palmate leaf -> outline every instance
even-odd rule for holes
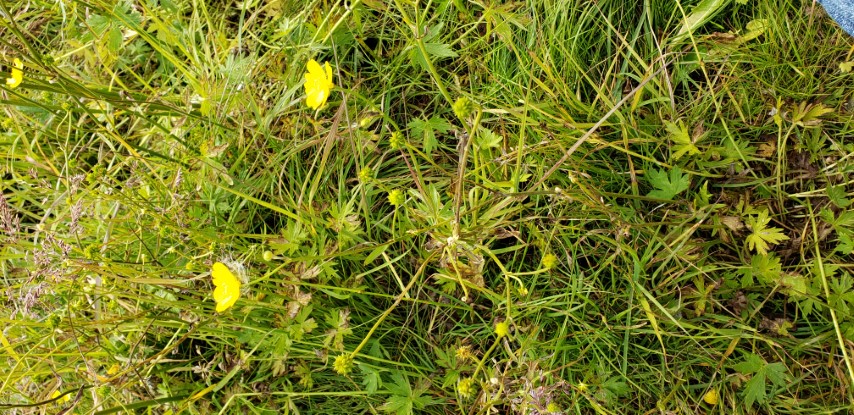
[[[681,169],[674,167],[668,175],[664,170],[650,170],[647,174],[647,178],[650,183],[655,189],[648,194],[649,197],[671,200],[680,193],[688,189],[690,184],[690,176],[682,174]]]
[[[451,124],[443,118],[438,116],[434,116],[427,120],[416,119],[409,122],[408,126],[413,137],[421,137],[423,140],[423,146],[424,152],[429,154],[431,152],[438,146],[438,141],[436,137],[437,132],[441,134],[445,133],[452,128]]]
[[[392,394],[385,403],[380,408],[382,411],[399,415],[409,415],[413,414],[415,409],[419,410],[423,409],[427,406],[435,404],[439,402],[431,397],[423,395],[427,388],[417,386],[413,389],[410,385],[408,377],[402,372],[396,371],[392,373],[390,382],[385,382],[385,386]]]
[[[787,383],[788,377],[785,366],[780,362],[769,364],[761,357],[755,354],[748,354],[744,361],[732,367],[743,375],[752,375],[751,379],[746,382],[742,393],[747,407],[751,407],[755,403],[762,404],[766,403],[768,398],[767,383],[770,380],[773,385],[779,387],[783,386]]]
[[[684,154],[693,155],[700,154],[700,150],[695,145],[692,141],[691,137],[684,123],[681,120],[677,123],[669,122],[665,121],[665,127],[669,134],[669,138],[673,142],[672,146],[671,161],[679,160]]]
[[[759,254],[763,255],[768,254],[769,244],[775,245],[790,238],[782,233],[782,229],[774,227],[768,227],[770,220],[767,211],[763,210],[756,216],[747,217],[746,221],[747,225],[751,228],[752,232],[745,240],[749,250],[754,250]]]

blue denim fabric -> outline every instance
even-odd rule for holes
[[[819,0],[819,1],[827,12],[839,25],[843,29],[850,35],[854,37],[854,0]]]

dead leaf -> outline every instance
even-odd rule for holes
[[[726,226],[731,230],[735,231],[739,231],[744,228],[744,225],[740,218],[735,216],[722,216],[720,219],[722,223]]]
[[[776,152],[776,143],[773,139],[765,142],[759,145],[758,150],[758,156],[765,158],[771,158]]]

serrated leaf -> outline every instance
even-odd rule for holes
[[[748,217],[746,221],[748,226],[752,229],[752,233],[748,235],[745,241],[749,250],[754,250],[758,253],[764,255],[768,253],[769,245],[775,245],[790,238],[782,233],[782,229],[774,227],[767,226],[770,221],[767,211],[763,210],[756,216]]]
[[[759,371],[763,368],[766,363],[764,359],[759,356],[755,354],[751,353],[746,356],[744,361],[733,366],[735,370],[742,374],[750,374],[755,373]]]
[[[421,409],[438,402],[429,396],[424,395],[427,389],[426,387],[417,387],[413,389],[410,385],[408,378],[403,372],[397,371],[392,373],[391,382],[386,382],[386,387],[392,394],[383,406],[379,408],[385,412],[394,413],[401,415],[408,415],[413,414],[414,409]]]
[[[766,389],[766,378],[764,371],[760,371],[755,374],[752,377],[744,386],[743,395],[747,407],[752,407],[754,403],[764,404],[767,398]]]
[[[106,44],[109,51],[114,54],[118,52],[121,48],[123,40],[123,36],[121,28],[117,26],[113,26],[107,34],[107,39]]]
[[[814,104],[808,104],[804,101],[792,109],[792,120],[796,125],[805,126],[811,126],[818,125],[821,121],[820,117],[826,114],[834,112],[832,108],[825,107],[822,103]]]
[[[745,270],[745,278],[741,280],[744,285],[741,288],[747,288],[753,281],[754,277],[762,283],[766,285],[775,285],[782,275],[782,271],[780,260],[772,253],[768,254],[762,254],[754,255],[751,259],[751,266]]]
[[[434,116],[427,120],[417,119],[409,122],[408,126],[413,137],[421,137],[423,140],[423,148],[426,153],[430,153],[438,146],[438,142],[436,138],[436,133],[445,133],[451,129],[451,124],[447,122],[444,118],[438,116]]]
[[[765,374],[767,379],[771,381],[774,385],[779,386],[784,386],[787,384],[789,377],[787,373],[787,369],[785,365],[779,362],[777,362],[766,365],[763,370]]]
[[[477,147],[480,149],[496,148],[500,146],[503,140],[503,137],[486,128],[482,127],[478,130],[478,133],[475,138]]]
[[[680,193],[688,189],[690,184],[690,177],[687,175],[683,175],[680,168],[674,167],[668,175],[664,170],[650,170],[647,174],[647,178],[650,183],[655,189],[646,196],[660,199],[671,200]]]
[[[362,365],[360,363],[359,367],[364,376],[361,384],[365,386],[365,390],[369,393],[375,393],[382,384],[381,378],[378,370],[375,369],[368,366]]]
[[[693,155],[701,153],[692,141],[691,137],[686,127],[683,122],[680,120],[676,123],[665,121],[665,127],[669,134],[669,138],[673,143],[671,157],[671,161],[679,159],[686,154]]]
[[[854,238],[847,233],[838,233],[838,244],[836,248],[835,247],[835,252],[839,252],[845,255],[854,253]]]
[[[379,409],[383,411],[389,413],[394,413],[398,415],[409,415],[413,413],[413,402],[405,396],[395,395],[391,395],[388,399]]]
[[[851,200],[847,198],[847,194],[845,190],[844,186],[829,186],[826,191],[828,199],[835,205],[841,208],[845,208],[852,204]]]
[[[399,371],[394,371],[391,375],[391,382],[387,384],[387,389],[393,394],[403,396],[409,396],[412,391],[409,381],[407,377],[403,372]]]

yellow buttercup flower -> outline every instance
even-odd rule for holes
[[[215,288],[213,295],[216,302],[216,312],[219,313],[223,312],[234,305],[240,295],[241,282],[228,268],[227,266],[220,262],[215,262],[212,268],[212,277]]]
[[[13,67],[11,70],[11,77],[6,79],[6,85],[10,88],[15,88],[21,84],[23,79],[23,62],[18,58],[13,59]]]
[[[329,62],[325,62],[325,69],[316,61],[313,59],[307,63],[307,71],[305,78],[306,103],[308,107],[316,110],[325,104],[331,90],[335,86],[332,80],[332,70]]]
[[[508,335],[510,331],[510,327],[508,323],[505,321],[504,321],[497,323],[495,326],[494,332],[498,338],[502,338]]]
[[[58,403],[64,403],[70,401],[71,397],[68,393],[61,398],[56,401]],[[51,394],[51,399],[55,399],[61,396],[62,394],[58,391],[60,390],[56,390]]]
[[[715,405],[719,402],[719,397],[718,393],[716,389],[713,388],[704,394],[703,399],[706,403],[711,405]]]

